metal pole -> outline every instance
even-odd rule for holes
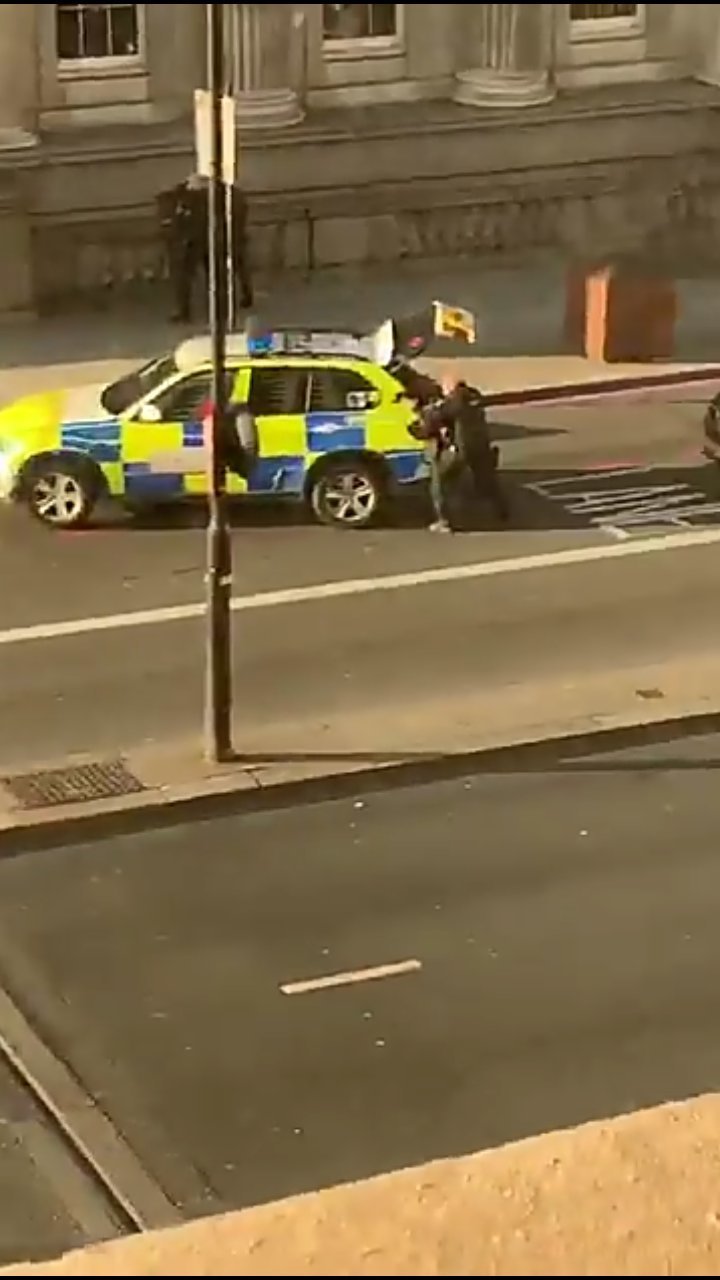
[[[225,86],[223,3],[206,3],[208,86],[211,96],[211,128],[209,214],[209,302],[212,355],[212,420],[209,444],[209,515],[207,539],[207,610],[205,720],[205,750],[209,761],[219,763],[233,759],[232,734],[232,667],[231,628],[232,552],[227,505],[226,482],[227,474],[222,446],[223,428],[227,416],[226,343],[228,313],[227,268],[227,231],[223,166],[223,135],[222,98]]]
[[[235,285],[234,258],[235,251],[234,236],[233,202],[234,192],[232,183],[227,182],[224,187],[225,199],[226,239],[227,305],[228,330],[233,333],[237,326],[237,303]],[[225,94],[234,100],[237,87],[235,83],[238,46],[238,4],[223,4],[222,8],[225,12],[224,29],[225,50],[231,50],[225,61]]]

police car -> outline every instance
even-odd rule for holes
[[[319,522],[358,529],[375,522],[392,493],[424,476],[423,448],[410,434],[416,407],[406,392],[408,361],[422,353],[433,336],[474,342],[474,322],[470,313],[435,302],[425,313],[402,320],[388,320],[371,335],[291,329],[268,333],[230,335],[227,345],[228,394],[232,402],[249,407],[257,427],[258,455],[247,477],[228,473],[228,493],[239,497],[272,496],[306,502]],[[211,387],[211,349],[208,337],[188,340],[108,386],[89,386],[27,396],[0,411],[0,499],[21,501],[40,522],[65,530],[88,524],[100,500],[113,497],[132,509],[207,496],[210,459],[204,423]]]

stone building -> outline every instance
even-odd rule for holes
[[[636,251],[712,253],[720,206],[720,6],[703,4],[444,4],[226,4],[227,45],[239,126],[241,178],[253,196],[254,247],[260,266],[273,270],[454,254],[513,255],[535,249],[560,250],[580,259]],[[205,4],[4,3],[0,7],[0,311],[22,310],[152,278],[160,268],[152,200],[193,166],[193,91],[205,81]]]

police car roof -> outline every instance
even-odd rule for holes
[[[226,355],[229,360],[261,357],[288,356],[311,358],[341,357],[370,360],[378,359],[378,334],[366,335],[350,332],[317,329],[309,330],[296,328],[250,334],[243,332],[229,334],[226,341]],[[210,362],[212,358],[212,344],[209,336],[198,336],[183,341],[175,351],[175,360],[179,370],[191,369]]]

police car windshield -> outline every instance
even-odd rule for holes
[[[101,403],[106,412],[115,415],[121,414],[162,384],[167,379],[177,372],[177,368],[174,355],[166,355],[152,360],[107,386],[101,395]]]

